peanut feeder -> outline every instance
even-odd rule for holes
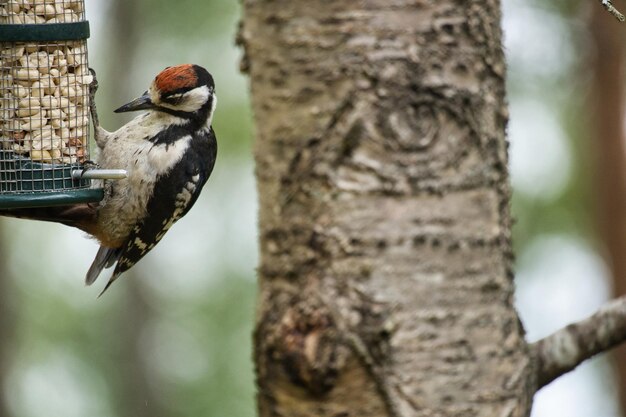
[[[101,192],[89,189],[90,181],[83,179],[73,179],[71,172],[89,159],[89,85],[92,79],[88,66],[86,39],[89,35],[88,23],[85,19],[84,0],[0,0],[0,208],[65,204],[100,200]]]

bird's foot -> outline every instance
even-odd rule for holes
[[[99,167],[99,165],[95,162],[91,160],[86,160],[81,166],[81,167],[83,170],[81,177],[86,172],[93,169],[98,169]]]
[[[89,68],[89,71],[92,77],[92,81],[89,85],[89,104],[92,121],[93,125],[95,130],[100,126],[96,106],[95,100],[95,96],[99,86],[95,71],[93,68]]]

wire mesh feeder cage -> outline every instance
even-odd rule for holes
[[[89,35],[89,26],[85,19],[84,0],[0,0],[0,208],[47,206],[99,201],[102,197],[102,190],[90,188],[90,180],[74,175],[89,158],[89,85],[92,80],[88,65],[86,40]]]

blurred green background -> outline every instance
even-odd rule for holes
[[[198,63],[214,74],[218,103],[214,124],[219,144],[218,162],[196,206],[168,234],[149,255],[121,279],[101,299],[95,299],[111,273],[107,270],[93,287],[84,287],[83,278],[97,250],[96,242],[67,227],[35,222],[0,219],[2,242],[0,274],[0,373],[3,387],[0,416],[61,416],[65,417],[110,416],[251,416],[255,415],[251,337],[254,313],[256,250],[256,201],[251,151],[251,117],[246,80],[238,71],[239,54],[234,42],[240,9],[237,1],[86,0],[86,8],[92,31],[89,43],[90,65],[97,71],[100,87],[96,98],[102,126],[113,131],[137,114],[117,115],[111,111],[143,93],[157,73],[167,66],[183,63]]]
[[[97,244],[67,227],[0,218],[0,276],[0,374],[1,378],[0,417],[167,416],[247,417],[255,415],[251,336],[254,314],[256,249],[256,203],[251,146],[252,131],[247,82],[238,70],[239,53],[234,42],[240,8],[237,1],[223,0],[86,0],[87,16],[91,23],[90,64],[97,70],[101,88],[97,97],[102,126],[114,131],[133,115],[114,115],[111,110],[146,91],[151,79],[166,66],[189,62],[205,66],[215,77],[219,101],[214,123],[220,145],[216,168],[196,206],[143,261],[122,277],[101,299],[96,299],[105,279],[86,289],[81,282],[97,250]],[[597,47],[593,32],[616,25],[606,13],[595,27],[589,23],[600,6],[598,1],[553,0],[504,0],[504,24],[509,72],[511,163],[517,261],[517,302],[530,340],[537,340],[569,322],[587,316],[612,295],[612,263],[599,224],[604,220],[598,206],[598,187],[607,168],[593,151],[601,144],[594,135],[594,96]],[[607,356],[594,360],[542,390],[537,397],[533,417],[619,417],[616,373]],[[622,51],[613,58],[621,64],[624,56]],[[621,82],[612,86],[623,94]],[[620,124],[617,140],[623,140]]]
[[[513,184],[514,240],[516,257],[516,303],[530,341],[536,341],[571,322],[587,317],[615,293],[624,295],[626,258],[626,189],[624,155],[624,54],[626,27],[606,12],[598,1],[573,0],[503,0],[505,44],[509,71],[507,83],[510,106],[509,128],[511,179]],[[532,417],[618,417],[626,395],[618,383],[621,368],[622,380],[626,382],[626,351],[622,348],[621,356],[603,355],[585,363],[540,391],[536,394]],[[616,0],[615,6],[624,10],[626,2]]]

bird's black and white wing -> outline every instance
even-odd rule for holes
[[[116,280],[119,275],[133,266],[154,247],[163,237],[173,224],[185,215],[195,203],[212,170],[215,160],[214,152],[210,160],[200,160],[196,158],[185,158],[165,174],[157,178],[152,195],[147,204],[147,216],[135,225],[122,249],[113,273],[103,292]]]

